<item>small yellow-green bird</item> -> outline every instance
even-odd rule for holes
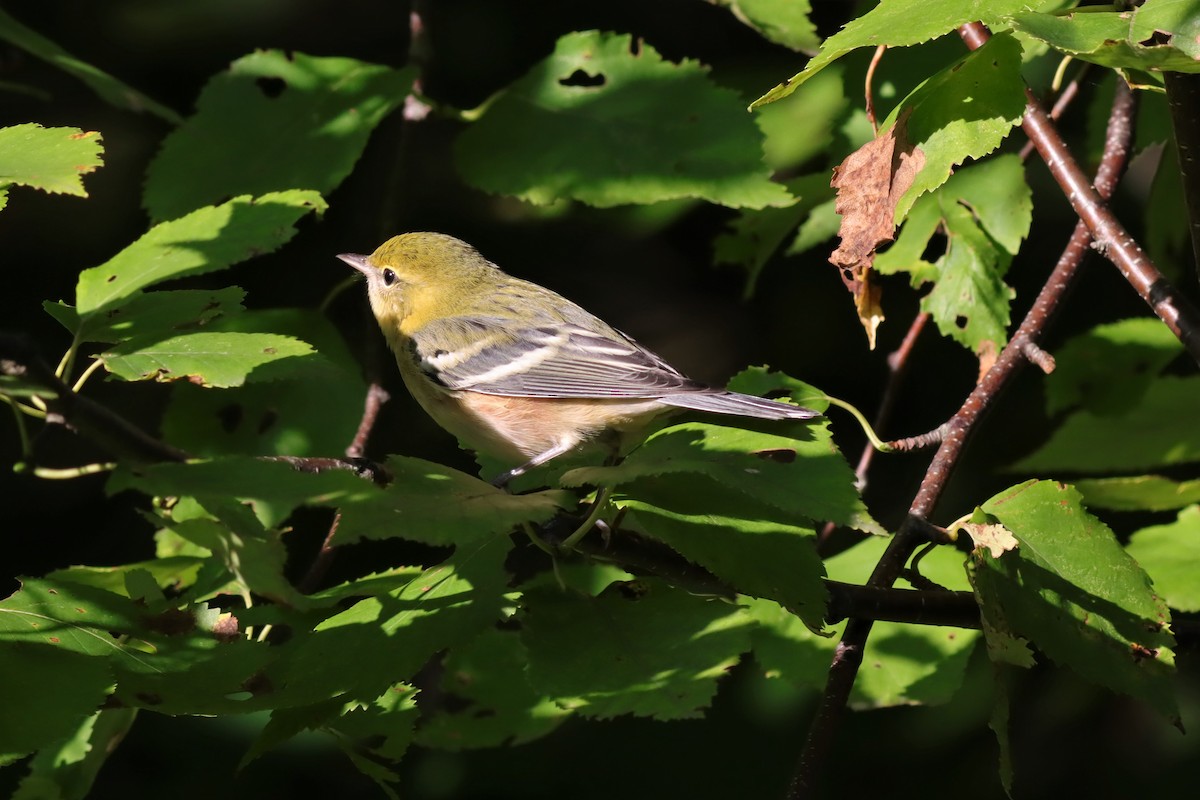
[[[683,408],[776,420],[804,420],[820,415],[814,410],[717,388],[689,379],[652,352],[571,301],[539,285],[507,275],[467,243],[445,234],[417,232],[392,237],[370,255],[342,254],[337,257],[365,275],[371,308],[396,358],[406,388],[437,423],[469,447],[517,466],[494,479],[500,486],[528,470],[595,440],[604,440],[616,452],[636,441],[654,418]]]

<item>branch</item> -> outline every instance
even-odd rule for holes
[[[1104,200],[1091,186],[1047,115],[1031,91],[1026,88],[1027,102],[1023,126],[1051,173],[1095,241],[1095,247],[1118,268],[1126,279],[1183,344],[1196,362],[1200,365],[1200,312],[1167,281],[1108,208]],[[978,49],[991,36],[984,24],[975,22],[962,26],[959,33],[971,49]]]
[[[75,392],[61,380],[40,357],[36,348],[26,336],[0,333],[0,374],[30,382],[44,389],[46,394],[39,395],[47,407],[47,422],[62,424],[91,440],[117,458],[137,463],[180,462],[187,460],[186,453],[150,436],[107,408]]]
[[[1184,186],[1189,218],[1189,227],[1197,276],[1200,277],[1200,76],[1166,71],[1164,75],[1167,98],[1171,114],[1172,125]]]
[[[967,437],[989,405],[1025,360],[1026,344],[1037,340],[1065,294],[1091,244],[1090,226],[1078,223],[1057,264],[1013,338],[944,429],[944,435],[909,510],[909,516],[880,559],[867,586],[884,590],[891,587],[915,548],[927,536],[923,522],[931,514],[963,450]],[[788,794],[793,799],[815,796],[817,783],[855,679],[872,626],[872,620],[852,617],[848,622],[832,662],[822,700],[810,728]],[[1096,191],[1088,190],[1097,200],[1092,209],[1100,205],[1099,195],[1110,196],[1127,159],[1132,132],[1133,93],[1124,84],[1119,84],[1108,126],[1103,160],[1096,176]],[[1043,124],[1037,127],[1038,131],[1054,130],[1042,114]]]

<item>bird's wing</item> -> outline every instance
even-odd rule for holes
[[[650,398],[681,391],[705,391],[708,387],[685,377],[662,359],[619,332],[594,332],[571,323],[557,323],[517,329],[486,318],[457,317],[439,320],[426,326],[413,341],[419,368],[448,388],[508,396],[592,398]],[[439,342],[468,340],[473,343],[455,350],[439,346]],[[471,330],[471,336],[447,336],[454,331]]]

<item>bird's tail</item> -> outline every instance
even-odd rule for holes
[[[660,398],[660,402],[673,406],[710,412],[774,420],[791,419],[808,419],[820,416],[820,412],[806,408],[787,404],[773,400],[729,391],[714,390],[710,392],[690,392],[667,395]]]

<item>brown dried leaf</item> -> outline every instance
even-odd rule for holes
[[[894,240],[896,205],[925,163],[924,153],[906,140],[906,125],[908,114],[906,110],[893,126],[849,155],[834,171],[831,186],[837,190],[835,209],[842,217],[839,235],[841,242],[829,259],[840,271],[843,282],[854,297],[857,311],[873,349],[876,329],[882,320],[880,287],[872,286],[869,275],[878,246]]]
[[[999,523],[979,523],[968,522],[961,525],[971,538],[976,548],[987,548],[993,557],[998,559],[1006,552],[1017,548],[1019,544],[1013,533]]]

